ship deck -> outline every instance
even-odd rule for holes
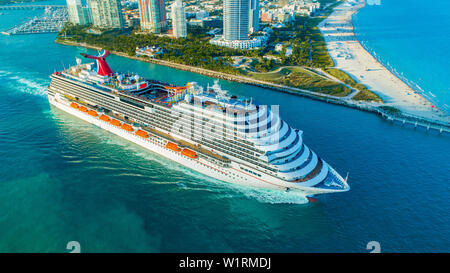
[[[156,103],[163,106],[169,107],[173,104],[170,97],[170,88],[175,88],[175,85],[155,80],[149,79],[143,80],[149,84],[145,88],[134,90],[123,90],[119,89],[99,83],[89,80],[84,80],[73,74],[68,71],[64,71],[61,73],[57,73],[57,75],[65,78],[79,82],[82,84],[91,86],[91,87],[104,92],[115,94],[124,95],[128,97],[136,99],[138,101],[149,102]]]

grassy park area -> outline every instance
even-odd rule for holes
[[[210,44],[209,40],[213,38],[205,33],[209,30],[198,27],[190,27],[186,38],[175,39],[167,35],[156,35],[142,32],[138,29],[112,30],[106,30],[94,29],[90,26],[76,26],[68,23],[58,36],[57,41],[62,42],[66,41],[85,44],[127,54],[134,57],[136,47],[157,46],[164,49],[164,54],[157,55],[153,58],[176,63],[236,75],[246,76],[255,79],[340,97],[344,97],[352,93],[350,86],[359,91],[353,98],[357,100],[368,101],[382,101],[379,97],[364,86],[356,82],[344,72],[334,68],[334,63],[328,53],[324,39],[318,27],[319,23],[329,15],[340,1],[332,0],[319,0],[324,7],[318,16],[313,17],[305,16],[296,16],[295,20],[282,28],[274,28],[267,44],[264,48],[249,50],[241,50],[222,47]],[[321,69],[336,78],[348,85],[344,85],[326,75],[318,74],[314,69]],[[246,59],[243,65],[235,65],[236,58]],[[282,44],[284,48],[281,52],[275,50],[276,44]],[[291,54],[286,54],[286,48],[292,48]]]

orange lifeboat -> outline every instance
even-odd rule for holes
[[[78,109],[79,107],[79,105],[77,103],[73,102],[69,105],[73,108]]]
[[[133,127],[131,125],[124,123],[121,127],[121,129],[132,132],[133,131]]]
[[[165,147],[169,149],[177,152],[181,151],[181,150],[177,145],[177,144],[170,142],[168,142]]]
[[[136,130],[136,135],[137,135],[143,138],[147,138],[149,137],[147,132],[146,132],[142,130],[138,130],[137,132]]]
[[[121,126],[121,122],[115,119],[114,119],[110,121],[110,124],[116,126]]]
[[[98,115],[99,114],[95,111],[93,110],[89,110],[91,111],[88,111],[88,114],[94,117],[97,117]]]
[[[197,156],[196,152],[193,151],[189,149],[183,149],[181,153],[181,154],[194,159],[198,157]]]
[[[110,118],[107,116],[103,114],[103,115],[100,116],[99,119],[106,122],[110,121]]]
[[[81,112],[88,112],[88,109],[84,106],[82,106],[78,108]]]

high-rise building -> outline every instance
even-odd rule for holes
[[[165,1],[163,0],[139,0],[139,6],[141,26],[142,30],[148,30],[154,33],[160,33],[164,31],[167,26],[166,18]]]
[[[85,1],[79,0],[66,0],[69,16],[69,22],[80,25],[86,25],[92,23],[91,17],[89,9],[86,5]]]
[[[92,17],[90,9],[88,5],[84,5],[82,8],[84,20],[84,24],[86,25],[88,24],[92,24]]]
[[[250,4],[249,23],[249,31],[252,33],[259,30],[259,14],[260,4],[260,0],[250,0]]]
[[[249,40],[249,15],[250,13],[249,8],[250,0],[224,0],[224,40]]]
[[[69,21],[73,24],[81,25],[85,25],[86,24],[83,11],[83,7],[81,1],[82,0],[66,0],[67,7],[69,16]]]
[[[172,24],[173,28],[173,33],[174,37],[178,38],[187,36],[187,25],[186,18],[185,9],[184,5],[181,0],[175,0],[174,4],[172,4],[171,11]]]
[[[120,0],[88,0],[88,2],[92,17],[92,22],[95,27],[106,28],[124,28],[124,20],[122,15],[121,6]]]

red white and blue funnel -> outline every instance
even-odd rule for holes
[[[84,54],[86,53],[81,53],[81,54],[83,57],[96,60],[97,64],[97,73],[102,76],[109,76],[113,74],[113,72],[111,68],[109,66],[106,61],[106,57],[111,53],[107,52],[109,51],[103,50],[100,54],[99,56],[95,56]]]

